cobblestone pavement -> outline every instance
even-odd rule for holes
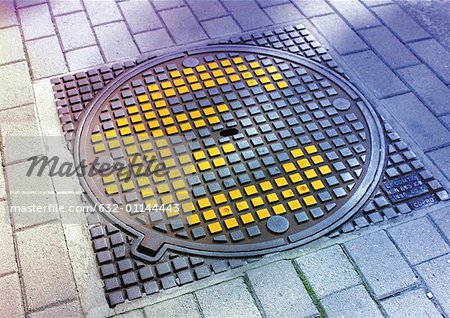
[[[20,224],[20,215],[10,214],[8,206],[20,200],[15,193],[17,185],[23,178],[25,157],[44,153],[41,148],[26,149],[22,158],[6,158],[8,146],[5,136],[44,135],[60,135],[49,79],[55,76],[104,64],[135,58],[142,54],[156,54],[187,45],[198,45],[219,38],[227,38],[249,31],[271,29],[278,25],[306,24],[311,31],[325,40],[363,91],[374,95],[378,111],[400,130],[448,189],[450,179],[450,52],[440,42],[448,46],[448,39],[430,29],[431,22],[421,19],[422,26],[414,20],[416,15],[403,3],[387,0],[249,0],[235,1],[203,0],[103,1],[73,0],[1,0],[0,5],[0,122],[3,164],[0,174],[0,218],[0,248],[0,312],[2,317],[103,317],[122,313],[121,317],[310,317],[317,316],[340,317],[450,317],[450,207],[443,204],[332,240],[322,239],[287,253],[268,256],[258,263],[173,292],[164,292],[157,296],[119,306],[114,311],[107,308],[85,227],[52,217],[38,220],[33,224]],[[58,202],[78,199],[53,191],[58,179],[39,180],[38,189],[48,189],[47,202]],[[438,35],[433,37],[425,28]]]

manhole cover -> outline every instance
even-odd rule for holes
[[[92,201],[107,210],[112,220],[139,237],[135,250],[149,259],[156,259],[167,249],[212,256],[253,256],[288,248],[305,243],[327,233],[347,220],[364,204],[375,188],[381,175],[385,153],[381,128],[376,115],[364,97],[342,78],[312,61],[280,51],[247,46],[222,45],[197,49],[152,60],[135,68],[113,82],[94,99],[79,126],[74,148],[76,161],[99,167],[103,164],[116,167],[101,174],[84,174],[82,183]]]

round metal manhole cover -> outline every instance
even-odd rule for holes
[[[84,174],[82,183],[93,202],[105,206],[118,206],[117,211],[109,214],[112,219],[139,237],[136,250],[150,258],[157,258],[166,248],[204,255],[229,256],[252,256],[297,246],[325,234],[349,219],[366,201],[378,183],[385,157],[382,131],[376,115],[364,97],[347,82],[329,70],[307,59],[276,50],[248,46],[222,45],[197,49],[152,60],[135,68],[110,84],[91,104],[79,126],[74,150],[77,163],[84,163],[98,167],[102,164],[113,165],[114,169],[103,169],[101,174]]]

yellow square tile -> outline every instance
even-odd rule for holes
[[[145,188],[140,191],[143,198],[145,198],[150,197],[154,195],[154,191],[150,188]]]
[[[197,201],[198,206],[202,209],[206,208],[211,206],[211,204],[208,198],[202,198]]]
[[[177,133],[179,132],[177,127],[176,126],[172,126],[167,128],[166,127],[166,131],[168,135],[178,134]]]
[[[188,87],[184,86],[177,88],[178,93],[181,94],[185,94],[189,92],[189,91]]]
[[[254,71],[255,75],[260,76],[265,75],[265,73],[263,69],[258,69]]]
[[[281,193],[283,197],[283,198],[287,199],[288,198],[294,197],[294,194],[292,190],[290,189],[288,189],[281,192]]]
[[[222,227],[219,222],[215,222],[213,223],[208,225],[208,228],[211,234],[214,234],[222,231]]]
[[[235,73],[235,69],[231,67],[227,67],[229,68],[225,68],[225,73],[228,74],[233,74]]]
[[[147,87],[149,92],[154,92],[159,90],[159,88],[157,84],[152,84]]]
[[[223,67],[230,66],[231,64],[229,60],[223,60],[220,62]]]
[[[129,123],[127,119],[128,118],[121,118],[117,120],[117,126],[120,127],[127,126]],[[100,135],[99,135],[100,137],[102,136]]]
[[[271,76],[274,81],[278,81],[282,79],[283,79],[282,75],[278,73],[272,75]]]
[[[196,66],[197,73],[198,72],[202,72],[206,71],[206,67],[203,65],[200,65]]]
[[[314,155],[316,156],[312,156],[311,159],[312,160],[314,164],[319,164],[324,162],[324,158],[323,160],[322,156],[318,155]]]
[[[242,58],[240,57],[237,57],[233,58],[234,65],[235,64],[242,64],[243,62]]]
[[[99,153],[105,151],[106,149],[104,144],[97,144],[93,146],[94,151],[95,153]]]
[[[185,190],[180,191],[176,192],[176,196],[178,200],[178,201],[182,201],[186,200],[190,198],[189,192]]]
[[[194,75],[190,76],[188,76],[187,79],[188,83],[193,84],[191,83],[196,83],[198,82],[198,78]]]
[[[192,68],[184,68],[183,71],[184,74],[187,75],[193,74],[194,72]]]
[[[159,126],[159,122],[156,120],[151,120],[153,121],[149,121],[147,124],[150,129],[158,128]]]
[[[181,76],[180,72],[177,70],[173,70],[175,71],[171,71],[170,74],[172,78],[177,78]]]
[[[311,165],[308,159],[304,158],[305,159],[301,159],[297,161],[298,166],[303,169],[311,166]]]
[[[271,203],[279,201],[279,199],[276,193],[270,193],[272,194],[268,194],[266,198],[267,198],[268,202]]]
[[[184,131],[192,130],[192,125],[191,127],[190,123],[184,123],[180,125],[181,130]]]
[[[219,85],[224,85],[228,83],[228,80],[224,77],[219,77],[221,78],[217,78],[217,80],[216,80]]]
[[[313,145],[309,146],[307,146],[306,145],[305,150],[308,154],[312,154],[317,152],[317,148]]]
[[[138,108],[135,106],[130,106],[132,107],[128,107],[127,110],[128,114],[133,115],[131,114],[135,114],[139,112]]]
[[[157,107],[155,108],[160,108],[166,106],[167,106],[165,101],[163,100],[159,100],[161,101],[157,101],[153,104]]]
[[[145,113],[144,116],[147,120],[154,119],[156,118],[156,114],[152,111]]]
[[[172,85],[170,81],[165,81],[161,83],[160,84],[163,89],[166,89],[172,87]]]
[[[250,73],[252,72],[244,72],[240,75],[245,79],[249,79],[253,77],[254,76]]]
[[[160,129],[156,129],[158,130],[153,130],[152,132],[152,136],[155,137],[160,137],[164,136],[164,134],[162,130]]]
[[[101,179],[103,179],[103,183],[106,184],[111,183],[115,181],[114,175],[112,174],[105,176]]]
[[[174,123],[173,119],[170,117],[165,117],[167,118],[163,118],[162,121],[163,125],[166,126],[170,125]]]
[[[253,185],[245,187],[245,189],[244,189],[247,195],[250,196],[258,193],[257,188]]]
[[[221,167],[226,165],[225,159],[221,157],[220,158],[214,159],[213,162],[214,167]]]
[[[230,197],[232,200],[236,200],[242,198],[242,194],[240,190],[238,189],[234,190],[233,190],[228,193]]]
[[[179,79],[175,79],[173,82],[174,85],[178,87],[181,86],[185,85],[185,81],[181,78],[177,78]]]
[[[235,152],[235,148],[233,144],[229,143],[230,144],[226,144],[222,146],[222,149],[226,154],[229,153]]]
[[[216,113],[213,107],[206,107],[208,108],[204,108],[203,111],[206,116],[208,116],[212,115]]]
[[[259,219],[262,220],[266,219],[266,218],[270,217],[270,212],[266,209],[260,209],[262,210],[258,210],[256,213]]]
[[[191,85],[191,89],[194,91],[198,91],[198,90],[202,89],[202,88],[201,84],[197,83],[195,83]]]
[[[287,178],[281,177],[278,178],[274,180],[277,186],[279,187],[283,187],[287,185],[288,185],[288,183],[286,179]]]
[[[162,94],[159,92],[155,93],[152,93],[151,96],[152,100],[155,100],[153,101],[157,100],[162,99],[163,95],[162,97]]]
[[[230,206],[224,206],[219,208],[219,212],[222,217],[227,216],[232,214],[232,210],[231,210]]]
[[[238,71],[243,72],[248,70],[248,68],[244,65],[240,65],[238,66],[237,67]]]
[[[268,191],[273,189],[273,187],[270,181],[267,181],[260,183],[260,186],[263,191]]]
[[[315,198],[311,195],[303,198],[304,203],[308,206],[311,206],[317,204],[317,202]]]
[[[210,79],[211,77],[209,73],[203,73],[199,75],[200,77],[200,79],[205,80]]]
[[[208,161],[205,161],[198,163],[198,167],[200,170],[201,171],[205,171],[211,169],[211,166],[209,162]]]
[[[185,186],[186,186],[184,181],[182,180],[177,180],[173,182],[172,183],[172,187],[177,190],[180,189],[185,188]]]
[[[206,88],[210,88],[215,86],[215,82],[212,80],[208,80],[204,82],[204,85]]]
[[[312,181],[311,184],[314,189],[315,190],[319,190],[324,188],[324,185],[322,181],[320,180],[315,180],[317,181]]]
[[[259,79],[262,84],[267,84],[271,82],[271,80],[266,76],[264,76]]]
[[[150,184],[150,181],[148,177],[139,177],[138,179],[137,177],[137,182],[139,187],[142,187]]]
[[[142,111],[145,112],[151,110],[152,110],[152,108],[151,104],[147,103],[145,103],[140,106]]]
[[[317,174],[314,169],[310,169],[308,170],[307,170],[304,172],[306,177],[309,179],[311,179],[317,177]]]
[[[277,215],[286,213],[286,210],[284,206],[285,205],[279,204],[274,206],[273,205],[272,209],[275,214],[277,214]]]
[[[110,149],[115,149],[120,147],[120,141],[118,140],[111,140],[113,141],[109,141],[108,144]]]
[[[197,128],[205,127],[206,125],[205,121],[202,119],[194,121],[194,126]]]
[[[310,191],[307,185],[306,184],[302,184],[298,186],[297,185],[296,189],[299,194],[309,193],[308,192]]]
[[[161,197],[162,204],[169,205],[167,204],[172,204],[174,203],[174,199],[172,195],[166,195]]]
[[[277,86],[281,89],[287,88],[288,86],[288,84],[284,81],[279,81],[281,82],[277,82]]]
[[[227,202],[227,200],[224,194],[218,194],[213,197],[216,204],[220,204],[226,202]]]
[[[324,166],[319,167],[319,171],[320,171],[322,175],[324,175],[328,174],[332,172],[330,168],[328,168],[330,167],[326,165]]]
[[[263,88],[265,88],[267,92],[271,92],[275,90],[276,89],[274,85],[272,84],[267,84],[263,86],[265,87]]]
[[[286,173],[289,173],[296,170],[296,168],[294,164],[292,163],[285,163],[287,164],[283,164],[283,168]]]
[[[272,66],[270,66],[266,68],[267,72],[271,74],[277,72],[277,71],[276,67]]]
[[[236,82],[240,80],[240,77],[238,75],[234,74],[232,75],[230,75],[229,78],[231,82]]]
[[[179,122],[183,122],[188,120],[188,118],[186,114],[178,114],[180,115],[176,115],[176,120]]]
[[[248,80],[247,83],[248,86],[251,87],[258,85],[258,82],[256,80],[252,79],[250,80]]]
[[[218,68],[219,67],[217,63],[215,62],[210,62],[212,63],[208,63],[208,67],[212,70],[214,70]]]
[[[246,213],[240,216],[241,220],[244,224],[248,224],[254,222],[254,219],[251,213]]]
[[[187,221],[190,226],[195,225],[200,223],[200,219],[198,215],[196,214],[191,215],[187,216]]]
[[[201,151],[197,151],[193,153],[193,155],[195,159],[196,160],[198,161],[206,158],[206,156],[204,152],[200,150]]]
[[[220,152],[218,148],[216,147],[212,147],[214,148],[210,148],[207,150],[209,155],[212,157],[214,157],[220,155]]]
[[[191,212],[195,210],[195,207],[193,203],[192,202],[188,202],[181,205],[182,212],[183,211],[185,213]]]
[[[249,209],[248,203],[246,201],[243,201],[236,203],[236,207],[238,211],[243,211]]]
[[[213,210],[209,210],[204,212],[203,213],[203,218],[207,221],[211,220],[216,218],[216,215],[214,211]]]
[[[133,127],[135,132],[138,133],[145,131],[145,129],[146,129],[144,124],[140,123],[142,124],[138,124]]]
[[[229,110],[228,106],[226,104],[222,104],[218,106],[217,107],[218,111],[221,113]]]
[[[260,197],[256,197],[251,199],[251,204],[252,202],[253,207],[256,207],[264,205],[264,202],[262,198]]]
[[[227,229],[231,229],[237,227],[238,225],[238,224],[237,220],[233,217],[225,220],[224,221],[225,225]]]
[[[213,76],[216,77],[220,77],[224,75],[222,71],[220,70],[216,70],[212,72]]]
[[[161,194],[169,192],[170,189],[168,185],[166,184],[162,184],[157,186],[157,191],[160,195]]]
[[[297,183],[303,180],[303,179],[299,173],[296,173],[289,175],[289,177],[292,183]]]
[[[189,117],[190,115],[191,119],[196,119],[201,117],[201,115],[200,111],[196,110],[194,111],[189,112]]]
[[[291,211],[295,211],[301,209],[302,206],[300,202],[296,199],[291,201],[290,202],[289,200],[288,205]]]
[[[208,117],[207,119],[209,123],[209,124],[214,125],[212,124],[216,124],[220,122],[220,119],[216,116],[211,116],[213,117]]]
[[[113,185],[106,186],[105,189],[106,194],[110,195],[115,194],[119,193],[118,192],[118,188],[116,184],[111,184]]]
[[[102,135],[98,133],[91,135],[91,142],[93,143],[97,143],[101,141],[102,141]],[[119,119],[117,122],[118,122],[118,126],[120,127],[119,123]],[[127,124],[128,122],[126,121],[126,117],[125,120]]]
[[[162,117],[170,115],[170,113],[168,109],[164,108],[165,109],[160,109],[158,110],[158,114]]]
[[[134,189],[134,185],[132,181],[130,180],[126,182],[124,182],[121,184],[122,190],[123,191],[125,192]]]

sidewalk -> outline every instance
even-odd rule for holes
[[[45,148],[26,149],[20,158],[7,158],[8,136],[62,136],[50,79],[108,64],[132,60],[142,55],[157,55],[228,39],[249,32],[262,32],[285,26],[302,24],[329,49],[331,55],[363,93],[371,97],[372,104],[417,155],[437,180],[449,191],[450,176],[450,53],[444,33],[418,20],[412,3],[386,0],[247,0],[243,1],[193,0],[116,1],[50,0],[2,0],[0,4],[0,138],[2,144],[0,178],[0,217],[8,222],[0,222],[0,314],[7,317],[170,317],[450,317],[450,205],[443,202],[331,239],[326,237],[290,251],[268,255],[259,260],[187,285],[159,292],[109,308],[95,258],[88,226],[66,222],[54,216],[31,225],[19,223],[20,216],[9,212],[9,205],[23,202],[16,192],[24,173],[26,157],[44,154]],[[47,178],[34,186],[48,190],[47,202],[78,202],[80,197],[59,192],[62,180]],[[98,238],[108,238],[107,234],[99,234]]]

